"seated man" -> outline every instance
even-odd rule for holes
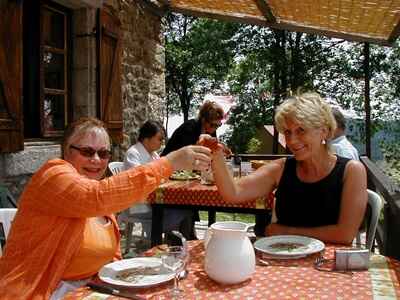
[[[334,132],[333,139],[329,143],[333,151],[338,155],[347,158],[355,160],[359,160],[359,155],[357,150],[345,136],[346,122],[345,118],[338,108],[332,108],[332,112],[334,117],[336,121],[337,127]]]
[[[127,152],[124,161],[124,166],[125,170],[156,160],[160,158],[157,152],[160,148],[165,136],[165,131],[163,127],[159,122],[149,120],[140,128],[139,133],[138,142],[130,147]],[[174,230],[178,230],[186,236],[190,236],[190,232],[185,231],[191,218],[188,220],[184,217],[188,216],[191,217],[192,213],[189,209],[184,211],[176,209],[165,209],[164,214],[163,231],[168,232]],[[152,213],[151,206],[145,203],[145,199],[140,203],[136,203],[126,211],[122,212],[122,217],[131,217],[142,220],[144,225],[144,231],[146,232],[147,238],[150,238],[151,230],[149,224],[151,223]],[[176,243],[175,240],[170,243]]]

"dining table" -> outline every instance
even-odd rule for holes
[[[234,203],[223,200],[215,184],[202,184],[199,178],[194,180],[170,180],[162,184],[152,193],[147,197],[147,202],[152,205],[152,220],[151,245],[155,246],[162,243],[162,234],[163,214],[164,208],[204,210],[213,210],[222,212],[239,213],[252,214],[266,218],[270,216],[273,202],[273,194],[239,203]],[[216,220],[209,220],[209,226]]]
[[[207,300],[218,299],[346,299],[398,299],[400,295],[400,262],[392,258],[377,254],[371,254],[369,269],[363,271],[339,272],[328,270],[321,271],[315,268],[315,260],[322,255],[318,253],[297,259],[270,260],[266,263],[261,261],[256,264],[255,271],[248,280],[237,284],[227,285],[220,284],[212,280],[206,273],[204,268],[205,248],[202,240],[188,241],[190,261],[187,267],[188,274],[185,278],[180,280],[180,287],[183,291],[185,299]],[[172,280],[158,285],[145,288],[128,288],[124,289],[141,299],[171,299],[170,289],[173,284]],[[85,300],[104,299],[126,299],[118,296],[107,295],[96,292],[87,287],[82,287],[66,295],[63,300],[81,299]],[[325,259],[333,259],[335,249],[342,248],[344,245],[326,244],[323,255]],[[156,246],[145,252],[143,256],[152,256],[157,254],[160,246]]]

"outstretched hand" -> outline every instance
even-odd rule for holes
[[[210,149],[212,153],[216,152],[220,150],[222,150],[225,154],[225,149],[228,149],[230,153],[230,151],[229,148],[218,142],[218,140],[214,137],[211,136],[207,134],[201,134],[197,143],[199,145],[205,146],[206,147]]]
[[[217,150],[222,150],[225,157],[229,157],[233,154],[229,147],[221,143],[219,143],[217,139],[207,134],[201,134],[197,143],[198,145],[202,145],[209,148],[210,149],[212,153],[219,151]]]
[[[223,146],[223,150],[225,157],[229,157],[228,158],[232,156],[233,154],[230,148],[227,146],[223,144],[220,144]]]
[[[175,151],[169,153],[166,157],[171,163],[174,171],[179,170],[205,170],[210,167],[211,159],[211,150],[207,147],[196,145],[191,146],[187,146]]]

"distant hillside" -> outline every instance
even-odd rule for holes
[[[379,125],[380,129],[374,133],[371,139],[371,144],[372,160],[379,161],[384,159],[383,152],[382,143],[393,143],[400,140],[400,121],[392,121],[390,122],[381,122]],[[357,119],[348,119],[347,122],[346,134],[348,138],[354,145],[358,150],[361,156],[366,153],[365,148],[365,138],[364,121]]]

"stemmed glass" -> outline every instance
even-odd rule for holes
[[[183,290],[179,288],[179,281],[180,273],[185,269],[185,265],[187,260],[187,252],[184,246],[168,246],[162,254],[161,257],[164,267],[174,272],[174,285],[171,290],[171,294],[174,300],[182,297]]]

